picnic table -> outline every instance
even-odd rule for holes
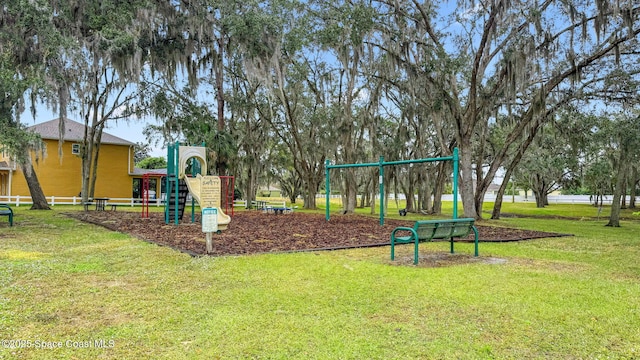
[[[286,214],[291,213],[293,212],[292,208],[282,207],[267,207],[267,213],[272,213],[276,215],[281,214]]]
[[[108,200],[110,199],[108,198],[95,198],[92,200],[94,200],[96,205],[95,210],[98,211],[104,211]]]

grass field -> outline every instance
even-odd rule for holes
[[[254,255],[242,257],[196,258],[68,218],[61,213],[78,209],[56,206],[54,211],[37,212],[18,207],[15,227],[9,228],[4,217],[0,221],[0,359],[209,359],[214,358],[323,359],[629,359],[640,358],[640,223],[629,211],[621,228],[605,228],[606,218],[597,219],[597,209],[587,205],[553,205],[540,211],[528,204],[505,204],[505,211],[534,217],[484,221],[488,224],[576,234],[572,236],[511,243],[480,243],[481,257],[501,260],[434,268],[391,264],[387,247],[328,252]],[[442,250],[441,244],[422,244],[421,254]],[[400,249],[402,256],[412,256],[411,248]],[[551,218],[570,215],[571,219]]]

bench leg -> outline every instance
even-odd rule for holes
[[[392,261],[395,259],[394,247],[395,243],[394,245],[394,239],[392,235],[391,240],[391,253],[390,257]]]
[[[478,245],[478,231],[474,225],[472,228],[472,229],[474,233],[475,237],[474,243],[475,251],[474,256],[477,257],[479,256]]]
[[[418,265],[419,259],[419,239],[416,238],[415,240],[414,251],[414,265]]]

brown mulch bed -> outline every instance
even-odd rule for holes
[[[234,215],[228,229],[219,234],[213,234],[214,255],[233,255],[272,252],[323,250],[388,245],[391,231],[398,226],[413,226],[413,221],[386,219],[384,226],[380,226],[377,218],[354,215],[334,215],[328,223],[323,215],[298,213],[281,215],[267,214],[257,211],[241,211]],[[205,235],[202,231],[199,221],[200,215],[196,214],[195,223],[191,223],[190,214],[185,213],[184,219],[179,226],[164,224],[164,213],[151,213],[149,219],[143,219],[140,212],[118,211],[90,211],[66,213],[71,217],[90,223],[99,225],[111,230],[129,234],[140,239],[179,250],[194,255],[205,254]],[[478,229],[480,242],[492,242],[515,241],[548,237],[567,236],[563,234],[479,225],[475,225]],[[473,241],[473,236],[469,238],[457,241]]]

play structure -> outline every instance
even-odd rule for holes
[[[384,189],[384,167],[387,166],[440,161],[452,161],[453,163],[453,212],[453,219],[458,219],[458,172],[459,160],[458,149],[454,148],[452,156],[436,158],[430,158],[384,162],[384,158],[381,156],[378,163],[347,164],[335,165],[330,165],[330,161],[326,160],[325,164],[326,190],[326,221],[330,221],[330,194],[331,194],[329,173],[331,169],[357,168],[360,167],[379,167],[379,171],[380,221],[380,225],[384,225],[384,208],[385,204]]]
[[[163,174],[159,173],[155,173],[151,172],[152,173],[145,173],[142,178],[142,182],[141,186],[142,190],[141,195],[142,212],[141,217],[149,219],[149,207],[152,201],[155,201],[155,188],[153,189],[154,193],[154,197],[152,199],[151,195],[151,178],[153,177],[157,178],[161,178]]]
[[[177,142],[168,146],[168,151],[166,185],[167,196],[165,206],[165,224],[173,223],[177,225],[182,218],[187,201],[188,194],[192,196],[191,217],[193,223],[195,202],[199,204],[201,209],[215,209],[217,230],[226,230],[232,218],[226,213],[233,212],[233,200],[234,178],[227,176],[223,177],[207,175],[206,146],[182,146]],[[191,174],[186,174],[189,167]]]

